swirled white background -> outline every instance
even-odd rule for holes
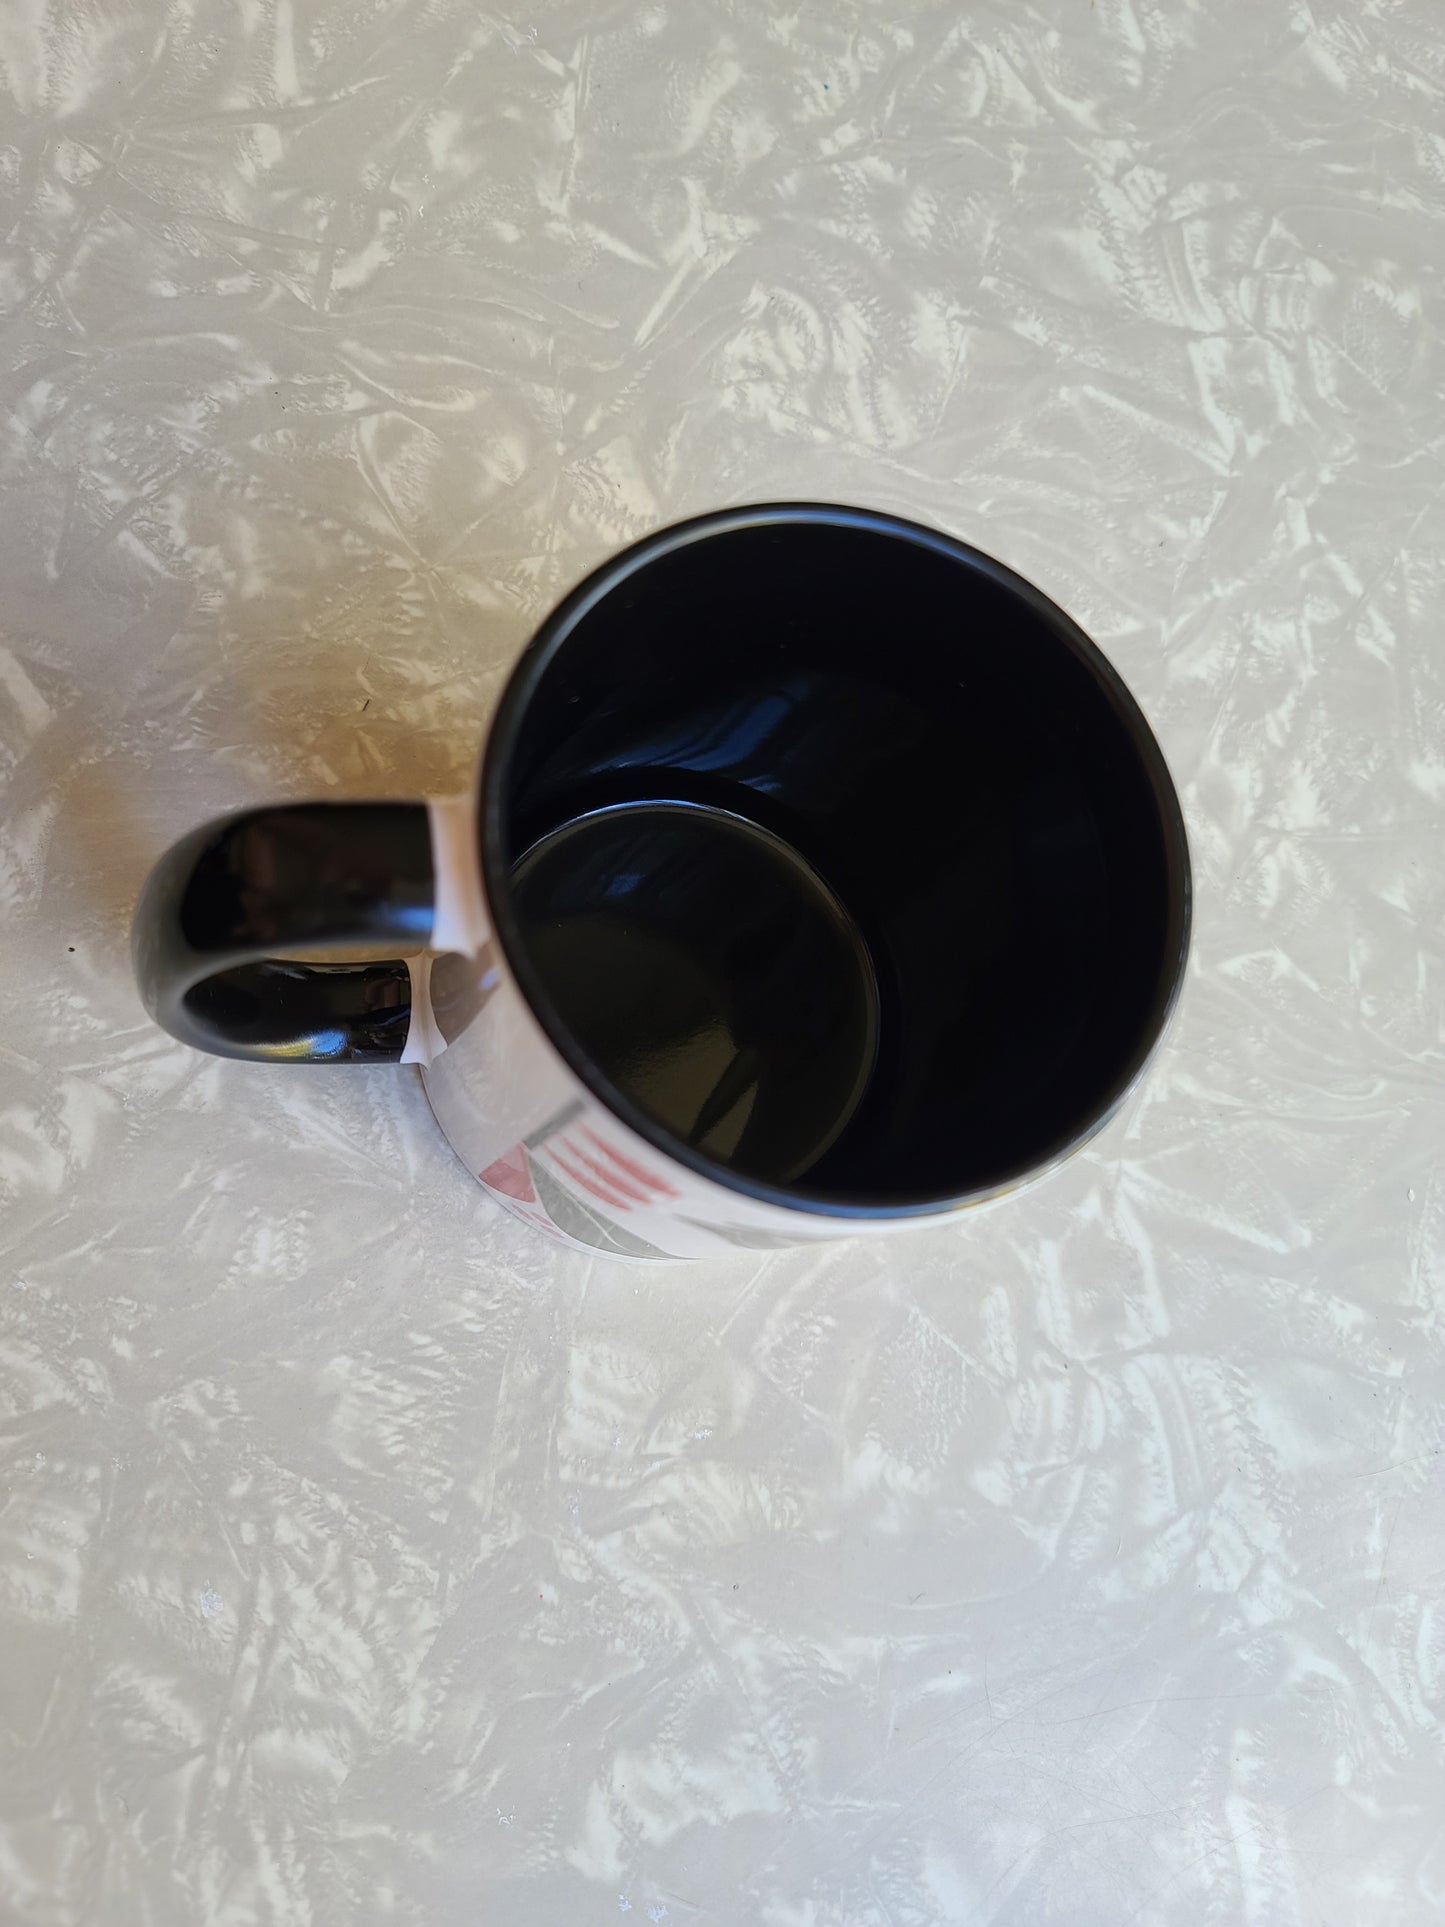
[[[0,12],[0,1240],[0,1914],[19,1923],[762,1923],[764,1927],[915,1927],[919,1923],[1424,1923],[1445,1909],[1445,1097],[1445,347],[1445,44],[1435,0],[1011,0],[799,7],[633,0],[8,0]],[[420,793],[462,780],[504,669],[565,585],[626,538],[708,505],[798,494],[890,506],[974,540],[1037,580],[1096,635],[1141,697],[1181,781],[1197,860],[1198,939],[1181,1019],[1147,1087],[1089,1152],[1007,1210],[891,1243],[631,1273],[544,1246],[467,1186],[407,1073],[276,1073],[194,1057],[144,1023],[128,980],[127,915],[149,860],[203,815],[275,795]]]

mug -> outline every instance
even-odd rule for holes
[[[468,1169],[509,1210],[570,1246],[638,1259],[719,1254],[948,1219],[1051,1168],[1097,1133],[1141,1073],[1175,1007],[1187,955],[1192,887],[1184,819],[1159,746],[1117,673],[1069,617],[1020,576],[960,541],[881,512],[787,503],[709,513],[638,541],[583,581],[544,622],[504,689],[472,796],[423,802],[300,802],[253,810],[198,828],[165,854],[144,887],[134,922],[134,965],[146,1009],[171,1034],[208,1052],[269,1063],[417,1063],[439,1125]]]

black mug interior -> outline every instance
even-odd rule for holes
[[[647,1138],[733,1187],[838,1212],[913,1212],[992,1192],[1063,1155],[1104,1119],[1147,1057],[1176,994],[1188,936],[1189,869],[1179,804],[1154,738],[1118,676],[1073,623],[1023,580],[961,544],[886,515],[792,505],[727,513],[679,526],[632,549],[585,582],[545,625],[509,684],[488,747],[482,806],[489,898],[507,958],[545,1029],[585,1081]],[[622,1091],[554,996],[544,946],[520,914],[515,878],[528,853],[578,820],[650,801],[728,814],[798,856],[836,900],[866,945],[876,997],[869,1076],[840,1130],[798,1174],[781,1185],[680,1142]],[[722,886],[679,913],[725,923],[745,911]]]

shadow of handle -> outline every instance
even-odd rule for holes
[[[171,1036],[214,1055],[267,1062],[392,1063],[402,1061],[411,1022],[411,976],[404,959],[362,963],[288,961],[282,953],[363,946],[415,952],[425,946],[433,928],[435,889],[427,804],[419,802],[335,802],[276,805],[212,822],[181,838],[156,865],[140,894],[132,929],[132,960],[145,1009]]]

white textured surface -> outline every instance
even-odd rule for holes
[[[467,0],[6,0],[0,12],[0,670],[3,1282],[0,1286],[0,1912],[22,1923],[652,1922],[877,1927],[937,1922],[1425,1922],[1445,1908],[1445,1099],[1445,301],[1445,48],[1436,0],[1112,0],[904,7],[548,4],[489,15]],[[1186,796],[1198,869],[1197,947],[1182,1017],[1147,1088],[1092,1150],[1009,1210],[890,1243],[632,1275],[543,1245],[466,1185],[408,1073],[278,1072],[201,1061],[145,1026],[127,980],[127,913],[149,859],[204,813],[277,795],[459,788],[504,667],[568,581],[628,536],[714,503],[793,494],[860,500],[929,519],[999,554],[1068,606],[1118,662],[1156,724]]]

